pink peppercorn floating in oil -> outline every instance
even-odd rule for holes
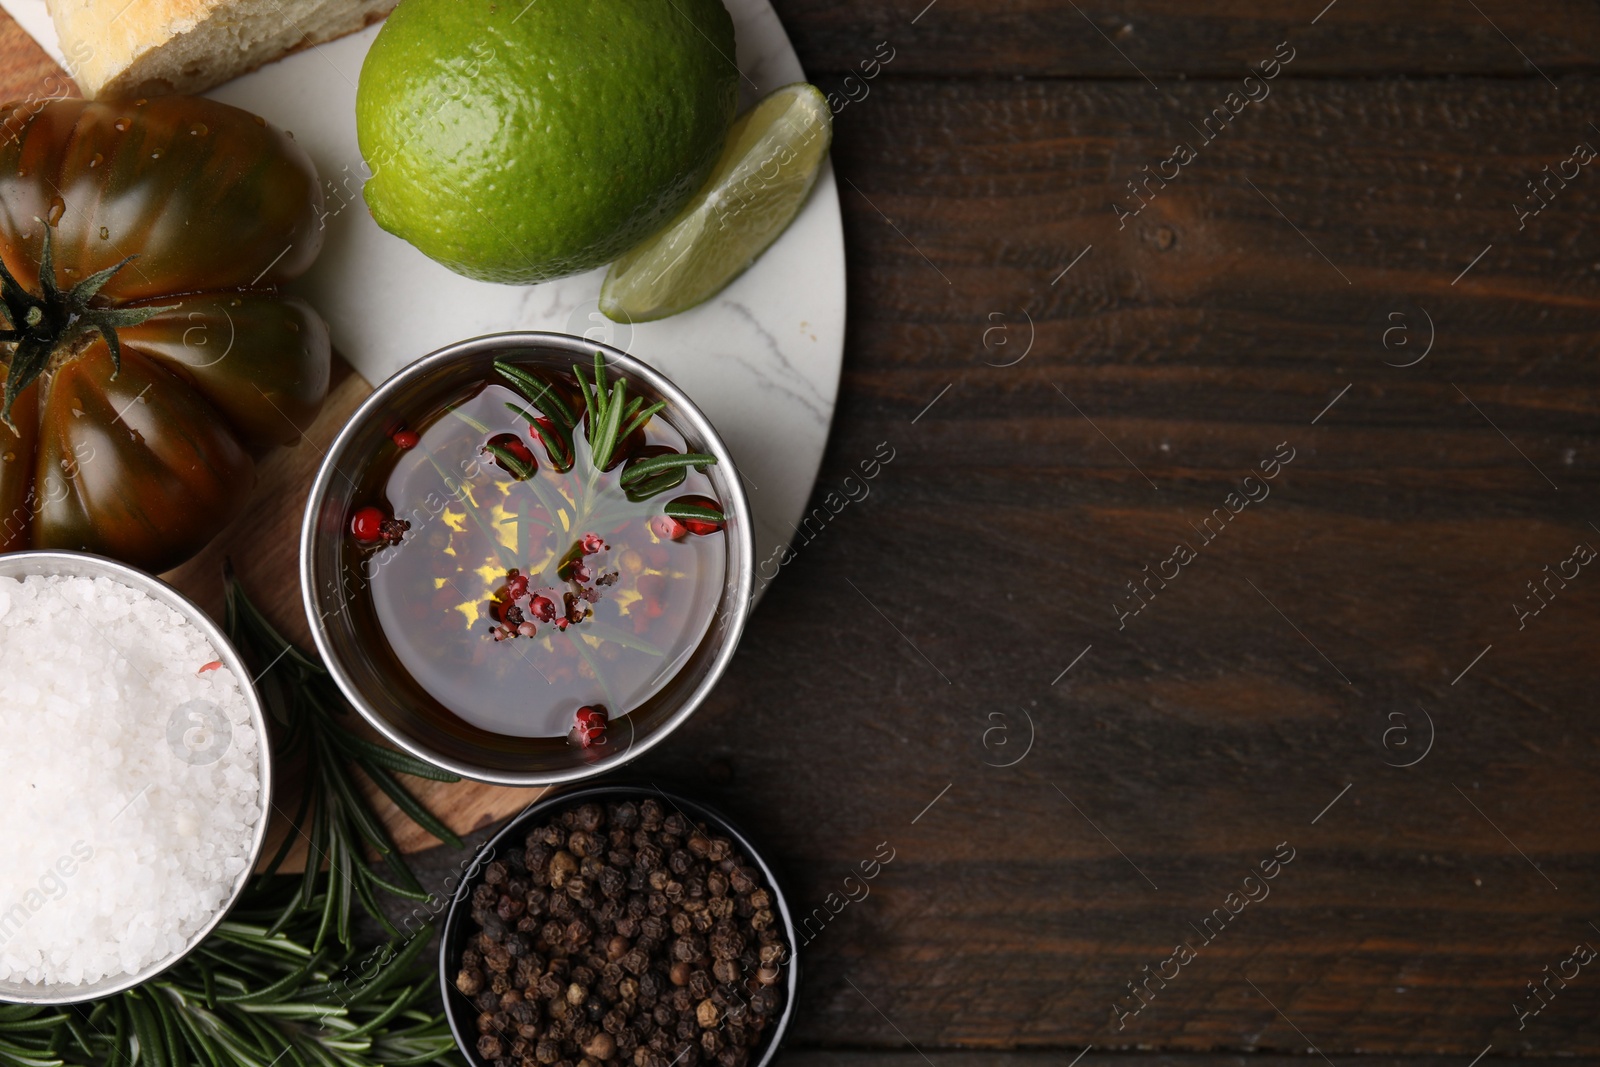
[[[508,370],[393,432],[359,483],[345,557],[357,610],[369,616],[390,657],[438,706],[419,710],[429,716],[516,738],[547,738],[598,757],[632,735],[622,718],[648,705],[692,656],[711,626],[723,591],[727,561],[725,523],[706,469],[715,460],[695,454],[660,411],[597,366],[593,376]]]
[[[609,717],[603,706],[586,706],[579,708],[575,716],[574,733],[577,741],[586,749],[604,743]]]
[[[410,526],[406,520],[395,520],[378,507],[368,505],[357,509],[352,515],[350,526],[352,536],[359,542],[366,545],[389,544],[399,541]]]

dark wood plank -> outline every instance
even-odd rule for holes
[[[1308,1061],[1306,1056],[1291,1056],[1263,1052],[1248,1054],[1165,1054],[1149,1052],[1106,1054],[1092,1050],[1075,1059],[1083,1049],[1008,1051],[943,1050],[939,1054],[938,1067],[1066,1067],[1075,1062],[1081,1067],[1180,1067],[1305,1067]],[[794,1049],[786,1047],[775,1060],[776,1067],[916,1067],[928,1063],[914,1051],[895,1051],[855,1049]],[[1329,1061],[1344,1067],[1460,1067],[1459,1060],[1436,1056],[1400,1056],[1365,1054],[1360,1056],[1336,1057]],[[1594,1067],[1595,1060],[1573,1056],[1562,1061],[1571,1067]],[[1508,1059],[1491,1053],[1480,1062],[1483,1067],[1498,1067]]]
[[[1125,1048],[1407,1053],[1462,1065],[1481,1052],[1597,1056],[1600,983],[1587,968],[1521,1028],[1511,1006],[1592,931],[1597,864],[1592,576],[1586,570],[1521,630],[1510,603],[1595,530],[1597,197],[1587,170],[1522,232],[1512,210],[1526,180],[1592,137],[1594,16],[1587,6],[1479,4],[1516,46],[1473,12],[1343,0],[1304,36],[1241,4],[1127,6],[1125,35],[1107,5],[1084,8],[1162,88],[1133,75],[1069,5],[981,7],[944,0],[921,16],[886,76],[839,115],[837,152],[851,251],[851,327],[845,388],[813,520],[756,617],[728,680],[679,738],[637,768],[642,779],[679,782],[736,811],[784,870],[795,905],[811,919],[796,1047],[869,1049],[875,1062],[980,1059],[952,1046],[1049,1049],[1007,1061]],[[1283,36],[1300,49],[1291,70],[1123,228],[1110,205],[1232,88],[1221,81],[1167,82],[1172,71],[1219,79]],[[917,12],[784,3],[790,29],[815,69],[841,74]],[[1128,985],[1158,966],[1283,841],[1297,851],[1262,902],[1246,907],[1134,1017]],[[1296,458],[1212,545],[1191,531],[1282,440]],[[1183,539],[1199,553],[1122,631],[1112,607]],[[291,572],[292,542],[264,524],[239,541],[264,580]],[[293,452],[269,467],[257,516],[294,515]],[[0,38],[12,92],[49,92],[36,54]],[[1307,75],[1390,72],[1494,74],[1460,81],[1332,81]],[[862,900],[841,906],[861,863],[894,850]],[[1425,311],[1438,332],[1429,357],[1404,369],[1420,343]],[[869,483],[856,479],[883,443],[895,454]],[[797,1052],[786,1059],[849,1059],[865,1052]],[[1518,44],[1561,88],[1523,67]]]
[[[890,74],[1001,79],[1015,76],[1090,79],[1242,78],[1245,66],[1269,57],[1276,43],[1287,40],[1299,49],[1291,75],[1478,74],[1559,78],[1573,72],[1593,72],[1600,57],[1600,11],[1583,0],[1560,0],[1534,5],[1497,0],[1443,4],[1401,0],[1296,0],[1291,4],[1263,4],[1250,0],[1003,0],[875,0],[846,4],[820,0],[774,0],[800,56],[812,77],[860,73],[880,40],[895,48]]]
[[[1600,545],[1596,512],[1600,189],[1586,172],[1520,235],[1510,205],[1522,181],[1584,138],[1594,87],[1521,80],[1438,83],[1299,81],[1252,107],[1122,231],[1110,206],[1127,174],[1167,155],[1177,134],[1141,84],[889,83],[839,117],[837,149],[851,253],[851,321],[844,393],[816,504],[887,441],[896,454],[861,500],[816,520],[755,618],[730,676],[703,712],[641,773],[698,784],[743,814],[789,870],[800,911],[811,915],[884,840],[898,857],[804,949],[806,1003],[795,1037],[803,1045],[1250,1049],[1447,1053],[1463,1064],[1482,1051],[1596,1055],[1600,981],[1584,972],[1521,1030],[1511,1007],[1581,940],[1600,945],[1591,903],[1600,886],[1593,639],[1600,582],[1585,571],[1521,632],[1510,604],[1580,541]],[[1281,841],[1297,859],[1122,1030],[1111,1007],[1193,931]],[[1296,457],[1210,546],[1192,530],[1282,441]],[[1122,632],[1113,606],[1182,540],[1199,554]],[[1203,114],[1216,86],[1175,86],[1176,113]],[[1383,347],[1392,311],[1408,315],[1412,348]],[[1438,328],[1432,354],[1401,369],[1424,342],[1423,308]],[[1425,709],[1437,740],[1419,765],[1398,770],[1425,745]]]

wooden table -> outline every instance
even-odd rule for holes
[[[1291,1053],[1456,1067],[1512,1055],[1600,1057],[1600,965],[1571,963],[1575,945],[1600,946],[1600,728],[1596,728],[1598,575],[1574,546],[1598,545],[1600,176],[1569,162],[1578,143],[1600,146],[1600,10],[1588,3],[1170,0],[778,1],[808,71],[840,99],[836,146],[850,253],[850,327],[843,390],[816,506],[881,447],[894,452],[865,499],[823,514],[756,614],[731,673],[696,719],[637,769],[733,808],[780,862],[809,925],[802,1008],[784,1062],[805,1067],[1016,1067],[1024,1063],[1198,1067],[1288,1064]],[[298,513],[303,472],[365,386],[347,378],[306,445],[269,467],[258,514]],[[40,91],[52,69],[10,24],[0,29],[5,91]],[[290,573],[291,538],[228,542],[248,581]],[[460,823],[488,819],[507,799],[486,793],[452,807]],[[870,883],[849,876],[885,850],[894,857]],[[184,579],[214,589],[214,557]],[[1526,182],[1565,170],[1535,202]],[[304,634],[289,597],[273,613]]]

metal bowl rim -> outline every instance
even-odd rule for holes
[[[172,608],[202,632],[239,682],[257,739],[261,807],[250,845],[248,862],[226,900],[206,924],[191,937],[183,949],[168,958],[151,964],[132,975],[125,975],[90,986],[94,991],[85,993],[82,986],[70,987],[70,993],[12,994],[0,982],[0,1002],[39,1005],[62,1005],[96,1000],[125,991],[145,982],[180,962],[197,948],[234,907],[250,881],[263,850],[272,810],[272,754],[264,707],[245,661],[220,627],[192,601],[163,580],[117,560],[90,553],[65,550],[26,550],[0,555],[0,576],[18,578],[31,574],[62,575],[71,577],[105,576],[144,593]],[[28,567],[32,564],[63,564],[96,573],[92,574]]]
[[[329,673],[352,706],[389,741],[418,758],[463,777],[494,784],[528,787],[574,783],[614,771],[643,755],[677,730],[704,701],[729,666],[750,612],[755,567],[752,516],[735,463],[719,433],[693,400],[665,375],[634,356],[605,344],[566,334],[537,331],[510,331],[473,337],[442,347],[395,372],[375,389],[351,415],[325,453],[308,496],[301,529],[300,574],[303,604],[315,644]],[[626,374],[643,379],[674,407],[729,472],[729,498],[722,501],[739,533],[742,563],[736,576],[738,593],[730,620],[718,636],[707,634],[722,643],[705,676],[689,696],[651,735],[614,760],[545,774],[496,771],[444,756],[387,721],[356,686],[334,654],[318,599],[313,544],[321,503],[337,470],[336,460],[353,437],[358,434],[400,388],[461,358],[489,350],[515,347],[558,349],[575,357],[599,351]]]

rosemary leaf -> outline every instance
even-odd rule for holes
[[[685,519],[708,522],[721,523],[726,522],[726,516],[722,511],[698,505],[674,502],[666,505],[663,512],[670,517],[681,520]]]
[[[626,379],[618,379],[615,394],[607,400],[599,419],[590,421],[590,436],[593,465],[600,470],[609,469],[612,464],[614,450],[619,440],[618,435],[625,397]]]
[[[574,365],[573,374],[580,386],[580,391],[584,401],[589,423],[592,425],[599,416],[597,390],[592,388],[584,376],[581,366]]]
[[[645,479],[631,486],[625,487],[625,494],[630,501],[637,503],[642,502],[684,483],[687,478],[687,468],[675,468],[651,478]]]
[[[507,449],[493,443],[486,443],[485,448],[511,473],[520,481],[525,481],[533,476],[535,472],[533,468]]]
[[[539,406],[551,419],[569,430],[576,424],[577,417],[558,392],[550,385],[518,367],[497,360],[494,366],[499,373],[523,390],[529,401]]]
[[[359,736],[347,733],[338,735],[336,742],[347,756],[359,764],[374,763],[391,770],[417,777],[446,782],[459,781],[458,777],[452,773],[436,767],[406,753],[379,745]],[[461,846],[451,838],[440,837],[447,842]]]
[[[551,464],[556,470],[564,473],[572,468],[574,459],[570,438],[570,427],[567,428],[567,436],[548,428],[533,415],[519,405],[507,402],[505,406],[514,413],[527,420],[530,430],[538,435],[544,445]]]
[[[715,464],[717,459],[709,454],[697,453],[686,453],[648,457],[630,465],[621,476],[620,483],[627,486],[647,476],[675,468],[695,467],[703,471],[705,466]]]
[[[622,437],[625,439],[646,424],[652,416],[664,409],[666,405],[666,401],[658,401],[632,416],[631,420],[622,433]]]
[[[610,641],[655,657],[661,657],[666,653],[639,637],[626,631],[591,617],[582,624],[582,632],[600,641]],[[574,641],[581,641],[582,635],[577,635]]]
[[[400,810],[425,830],[443,842],[455,848],[464,847],[461,839],[444,824],[423,807],[397,783],[383,766],[363,764],[362,769],[373,782],[386,793]]]
[[[487,433],[489,429],[488,426],[475,418],[455,408],[451,408],[447,411],[451,416],[466,424],[479,433]]]

